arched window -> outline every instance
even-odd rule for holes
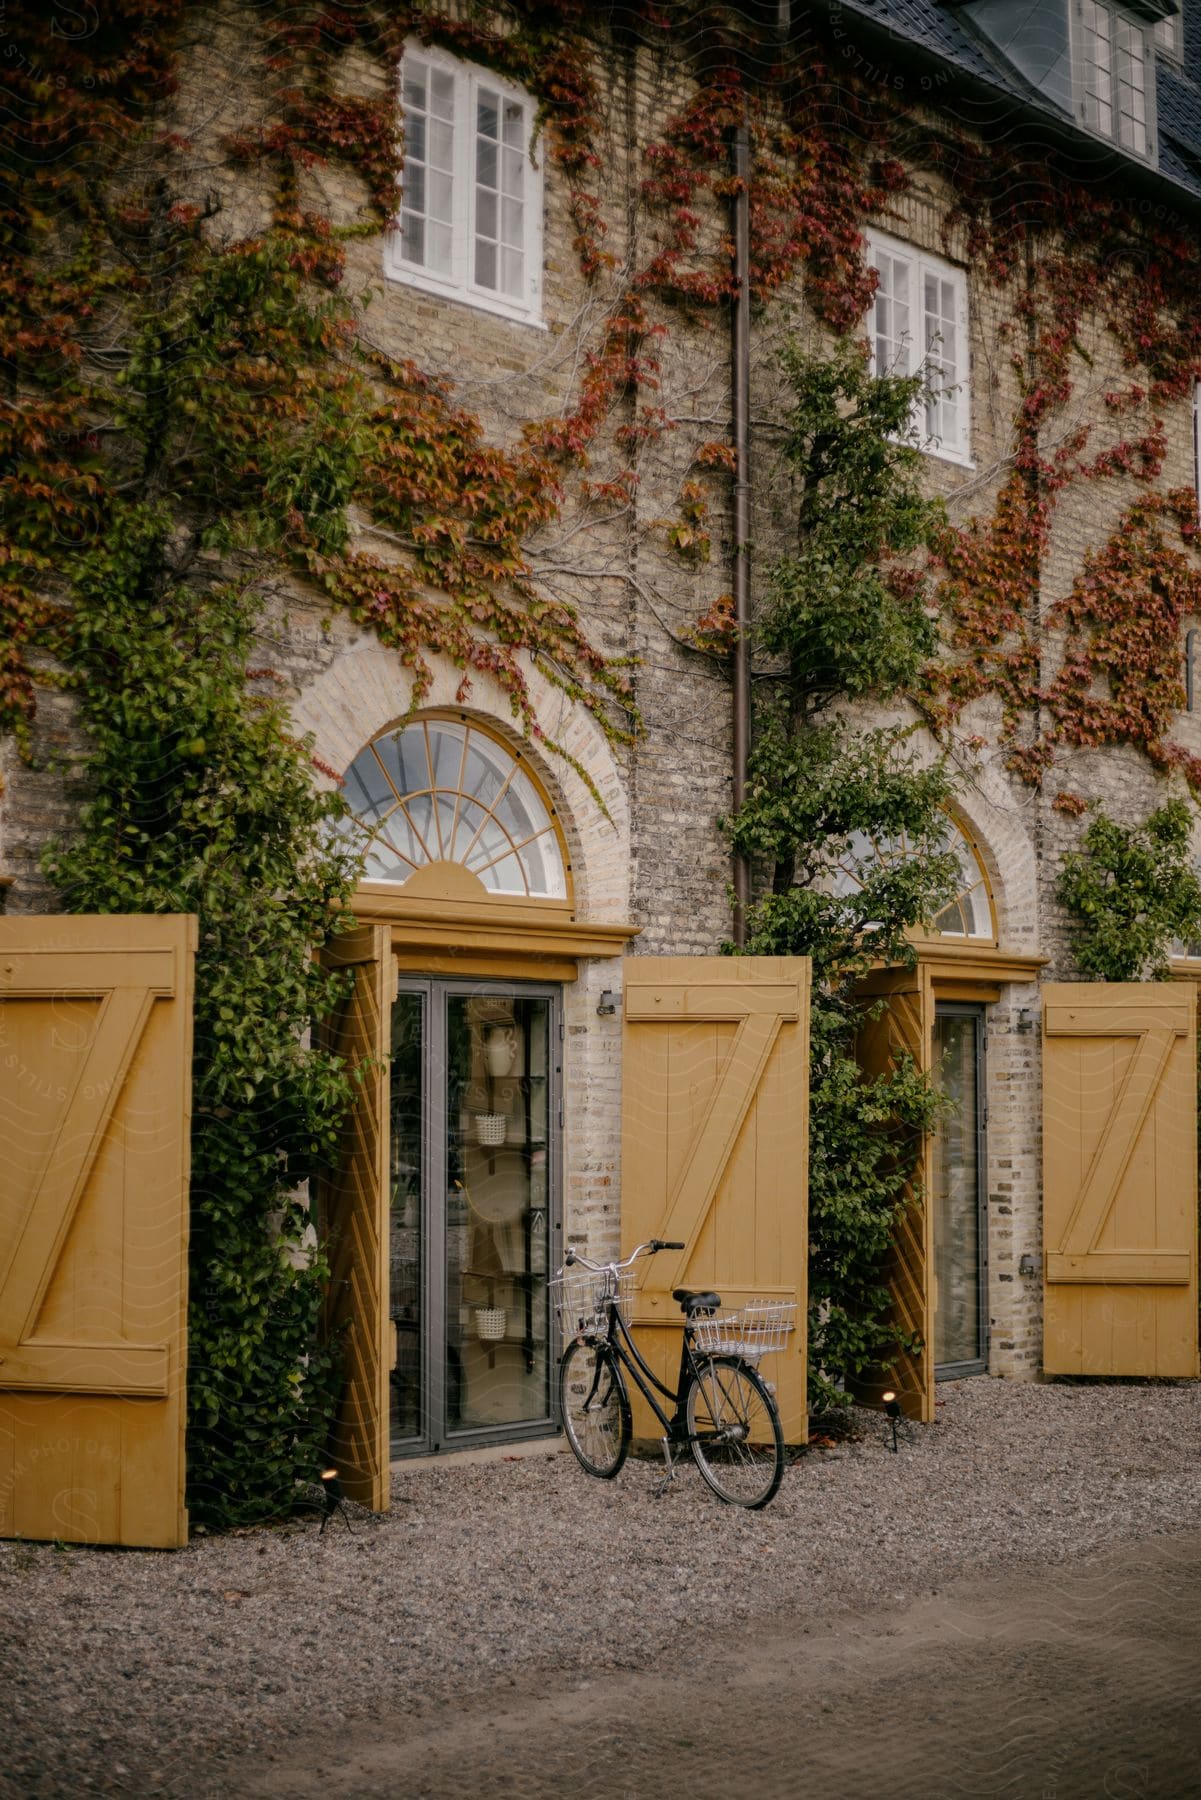
[[[983,868],[974,849],[954,821],[948,819],[945,836],[938,849],[955,854],[961,869],[961,884],[954,898],[933,920],[931,930],[942,936],[992,941],[996,938],[991,900]],[[851,836],[848,857],[839,866],[835,891],[848,894],[862,887],[856,868],[874,860],[882,865],[914,854],[903,830],[898,836],[875,839],[858,832]]]
[[[381,734],[361,751],[345,774],[344,794],[354,819],[350,829],[367,835],[364,879],[404,883],[422,866],[439,861],[462,864],[495,894],[561,899],[567,898],[566,860],[553,814],[522,759],[475,725],[431,716]]]

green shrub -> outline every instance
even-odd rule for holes
[[[1166,978],[1173,940],[1189,943],[1201,936],[1201,884],[1192,859],[1192,811],[1184,799],[1174,799],[1150,814],[1141,825],[1123,827],[1099,811],[1085,830],[1080,850],[1065,857],[1057,885],[1057,896],[1075,921],[1074,955],[1080,970],[1105,981],[1130,981]]]

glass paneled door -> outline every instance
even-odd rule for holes
[[[983,1050],[983,1010],[978,1007],[945,1003],[936,1007],[934,1027],[934,1068],[949,1105],[935,1131],[932,1167],[933,1250],[936,1287],[933,1327],[935,1376],[945,1378],[985,1372],[988,1354],[985,1120]]]
[[[397,1361],[392,1373],[391,1432],[394,1456],[551,1432],[549,1270],[558,1250],[559,998],[556,988],[402,978],[393,1010],[391,1089],[390,1276],[391,1314],[397,1333]]]

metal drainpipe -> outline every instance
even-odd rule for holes
[[[733,592],[736,635],[734,658],[732,801],[735,813],[741,808],[745,796],[750,740],[750,499],[749,438],[750,343],[749,192],[750,160],[749,131],[745,116],[733,135],[733,172],[738,183],[733,203],[735,292],[732,307],[732,404],[735,459]],[[733,863],[734,910],[733,941],[739,949],[745,945],[746,912],[750,897],[750,871],[747,859],[736,854]]]

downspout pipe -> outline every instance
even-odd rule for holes
[[[736,814],[745,800],[750,743],[750,493],[749,444],[750,350],[750,136],[745,114],[734,131],[732,145],[734,253],[734,288],[731,311],[732,413],[735,462],[733,508],[733,584],[735,635],[734,659],[732,804]],[[750,898],[750,869],[747,859],[736,853],[733,862],[733,942],[738,949],[745,946],[747,910]]]

